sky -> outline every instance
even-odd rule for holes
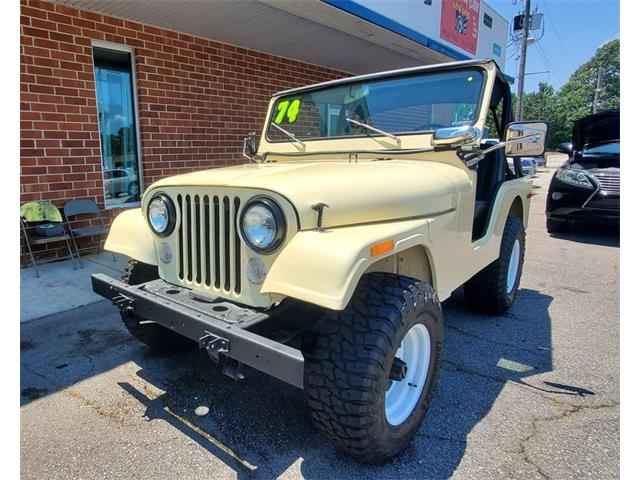
[[[556,89],[562,86],[576,69],[591,58],[599,47],[611,40],[620,37],[620,5],[618,0],[531,0],[532,13],[537,8],[539,13],[543,13],[546,24],[542,38],[527,48],[527,73],[550,71],[548,73],[525,76],[525,92],[536,91],[539,82],[545,81],[553,85]],[[509,21],[524,9],[524,0],[487,0],[485,1]],[[505,73],[516,78],[518,71],[518,54],[506,61]],[[514,53],[514,48],[510,47],[507,52],[507,58]],[[541,30],[532,33],[536,38],[540,36]]]

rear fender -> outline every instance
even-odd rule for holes
[[[118,215],[113,222],[108,236],[104,248],[109,251],[122,254],[144,263],[152,265],[157,265],[157,257],[152,234],[147,223],[144,218],[141,209],[131,209],[123,212]]]
[[[282,295],[294,298],[334,310],[341,310],[346,307],[361,277],[365,272],[388,268],[379,262],[388,257],[399,259],[398,254],[414,247],[424,248],[428,241],[428,219],[417,219],[393,223],[385,223],[330,229],[322,231],[315,230],[298,232],[278,255],[267,276],[261,292]],[[371,246],[390,239],[393,239],[393,249],[378,256],[371,256]],[[416,257],[416,253],[403,257],[408,259]],[[429,269],[428,279],[433,275]],[[428,258],[427,250],[423,258]]]

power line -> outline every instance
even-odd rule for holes
[[[546,11],[546,18],[548,18],[550,24],[555,34],[558,39],[558,42],[566,57],[572,65],[572,67],[575,71],[577,64],[568,53],[565,47],[563,42],[562,37],[559,33],[551,16],[549,7],[547,5],[545,0],[542,0],[542,2]]]
[[[552,67],[552,63],[550,56],[543,45],[539,42],[535,42],[534,44],[536,47],[545,66],[549,69],[560,87],[562,83],[559,78],[555,72],[555,68]]]

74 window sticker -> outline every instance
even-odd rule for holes
[[[292,100],[284,100],[279,102],[276,107],[276,116],[274,121],[278,126],[286,119],[288,123],[295,123],[298,117],[300,109],[301,103],[300,99],[297,98]]]

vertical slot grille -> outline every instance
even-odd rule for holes
[[[178,256],[178,275],[181,280],[218,291],[241,294],[241,243],[239,233],[236,228],[237,219],[241,209],[241,200],[237,197],[195,194],[195,195],[177,195],[177,203],[181,219],[177,232]]]

